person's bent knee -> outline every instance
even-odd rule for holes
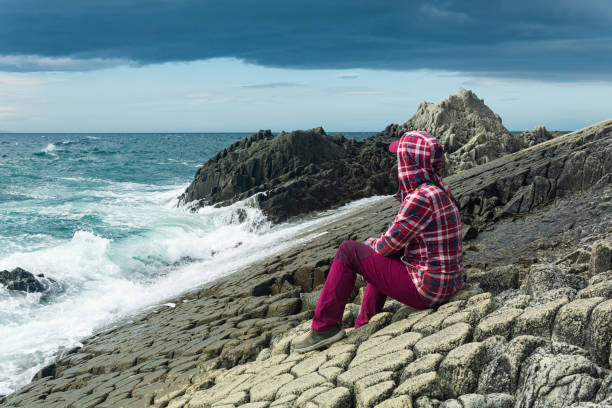
[[[367,245],[361,242],[352,240],[346,240],[341,243],[336,253],[335,258],[341,261],[346,262],[359,262],[371,255],[372,249]]]

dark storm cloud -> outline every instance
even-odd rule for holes
[[[0,69],[21,71],[51,69],[41,57],[75,59],[76,70],[82,70],[90,59],[106,59],[141,64],[199,60],[220,57],[230,57],[265,66],[292,68],[324,68],[346,69],[365,68],[398,70],[437,69],[497,76],[548,78],[559,80],[610,79],[612,62],[612,6],[609,0],[473,1],[311,0],[237,0],[106,0],[0,0]]]

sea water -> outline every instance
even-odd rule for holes
[[[155,305],[163,305],[164,300],[232,272],[249,263],[283,250],[297,242],[292,238],[327,220],[324,216],[272,226],[261,212],[247,201],[222,208],[205,207],[196,213],[177,206],[177,198],[191,182],[198,167],[220,150],[249,134],[244,133],[202,134],[0,134],[0,270],[11,270],[17,266],[53,279],[59,284],[49,294],[12,292],[0,285],[0,395],[10,393],[29,382],[36,372],[49,363],[63,350],[78,346],[83,338],[121,318]],[[375,198],[356,203],[327,215],[332,217]],[[344,133],[348,137],[362,139],[374,133]]]

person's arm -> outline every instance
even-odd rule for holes
[[[379,239],[369,238],[366,242],[373,250],[381,255],[386,256],[392,255],[401,249],[431,222],[432,211],[429,199],[419,191],[415,191],[406,197],[394,221],[387,230]]]

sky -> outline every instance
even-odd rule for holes
[[[23,132],[245,132],[305,129],[321,126],[328,131],[379,131],[389,124],[408,121],[422,101],[438,103],[462,87],[473,91],[501,116],[507,129],[519,131],[543,124],[550,130],[574,130],[612,117],[612,3],[608,0],[533,0],[529,1],[393,0],[282,1],[270,0],[0,0],[0,131]]]

